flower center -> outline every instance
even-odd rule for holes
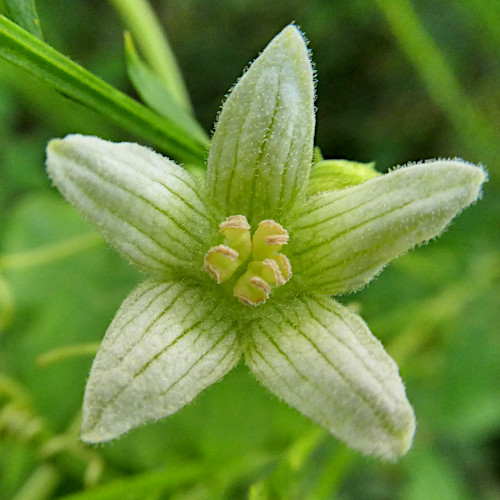
[[[218,226],[225,239],[223,244],[210,248],[204,259],[204,268],[219,284],[228,281],[246,260],[251,257],[245,272],[237,280],[233,289],[234,294],[243,304],[256,306],[265,302],[274,288],[285,284],[292,276],[290,261],[286,256],[280,253],[281,247],[287,243],[289,238],[288,233],[282,226],[273,220],[261,220],[252,238],[250,232],[250,226],[245,216],[241,215],[235,215],[229,217]]]

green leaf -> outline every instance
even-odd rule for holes
[[[239,457],[226,462],[209,462],[187,461],[177,462],[174,467],[171,466],[157,470],[144,472],[131,477],[120,478],[99,486],[95,488],[63,497],[62,500],[113,500],[117,498],[146,498],[147,494],[162,492],[164,493],[174,491],[184,486],[189,486],[208,479],[211,484],[237,482],[249,475],[253,475],[263,467],[273,463],[272,455],[241,453]],[[211,498],[220,498],[219,496]]]
[[[208,137],[197,121],[178,104],[169,90],[161,79],[141,58],[137,52],[131,34],[125,31],[125,48],[127,68],[128,74],[131,81],[144,103],[159,114],[175,123],[188,134],[202,143],[208,141]]]
[[[192,111],[188,93],[175,57],[164,31],[161,26],[150,3],[146,0],[109,0],[120,15],[125,25],[137,42],[148,63],[154,72],[161,80],[169,91],[174,100],[187,111]]]
[[[181,161],[188,161],[198,164],[203,163],[209,141],[197,141],[190,137],[177,125],[169,120],[160,117],[156,114],[97,77],[7,19],[0,15],[0,56],[9,61],[25,69],[32,74],[52,84],[58,91],[105,116],[128,131],[154,144],[164,151]]]
[[[43,37],[37,12],[34,0],[4,0],[4,2],[9,18],[24,29],[41,40],[43,40]]]

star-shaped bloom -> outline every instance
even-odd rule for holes
[[[351,446],[366,453],[393,460],[410,449],[416,420],[396,365],[359,316],[330,297],[355,291],[373,279],[390,260],[440,234],[454,216],[478,198],[485,175],[482,169],[459,160],[436,160],[404,167],[379,176],[367,165],[322,161],[313,166],[314,104],[313,72],[304,40],[296,28],[289,25],[269,45],[232,90],[222,108],[211,143],[205,179],[201,182],[170,160],[138,144],[108,142],[98,138],[73,135],[49,143],[47,166],[52,180],[66,198],[97,226],[108,242],[150,278],[138,286],[122,304],[108,330],[92,366],[84,397],[82,439],[90,444],[110,440],[135,427],[176,412],[234,367],[242,357],[261,384]]]

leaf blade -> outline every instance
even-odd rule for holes
[[[21,27],[41,40],[43,40],[43,37],[40,25],[39,19],[34,0],[4,0],[4,2],[9,18]]]
[[[124,36],[127,71],[131,81],[144,103],[159,114],[175,123],[182,129],[202,142],[208,141],[208,137],[196,120],[181,107],[175,100],[160,78],[150,68],[140,57],[136,50],[131,33],[125,32]]]
[[[167,37],[153,9],[147,0],[109,0],[119,13],[126,27],[133,34],[150,66],[156,75],[162,80],[177,104],[187,111],[191,111],[191,105],[187,89],[184,83],[182,75],[174,54]]]
[[[58,91],[101,114],[130,132],[154,144],[179,160],[198,164],[203,163],[209,141],[202,143],[186,136],[184,131],[180,130],[177,125],[162,118],[83,68],[4,17],[0,15],[0,56],[53,85]]]

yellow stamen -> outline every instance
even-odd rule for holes
[[[219,225],[220,232],[224,235],[225,240],[224,244],[213,247],[205,254],[204,266],[208,273],[220,284],[230,279],[239,267],[252,255],[246,271],[237,279],[232,292],[243,304],[256,306],[265,302],[269,296],[273,288],[284,285],[292,275],[290,262],[285,255],[278,253],[283,245],[287,244],[289,240],[288,232],[279,224],[272,220],[264,220],[260,222],[252,238],[250,234],[250,227],[245,216],[241,215],[234,215],[229,217]]]

